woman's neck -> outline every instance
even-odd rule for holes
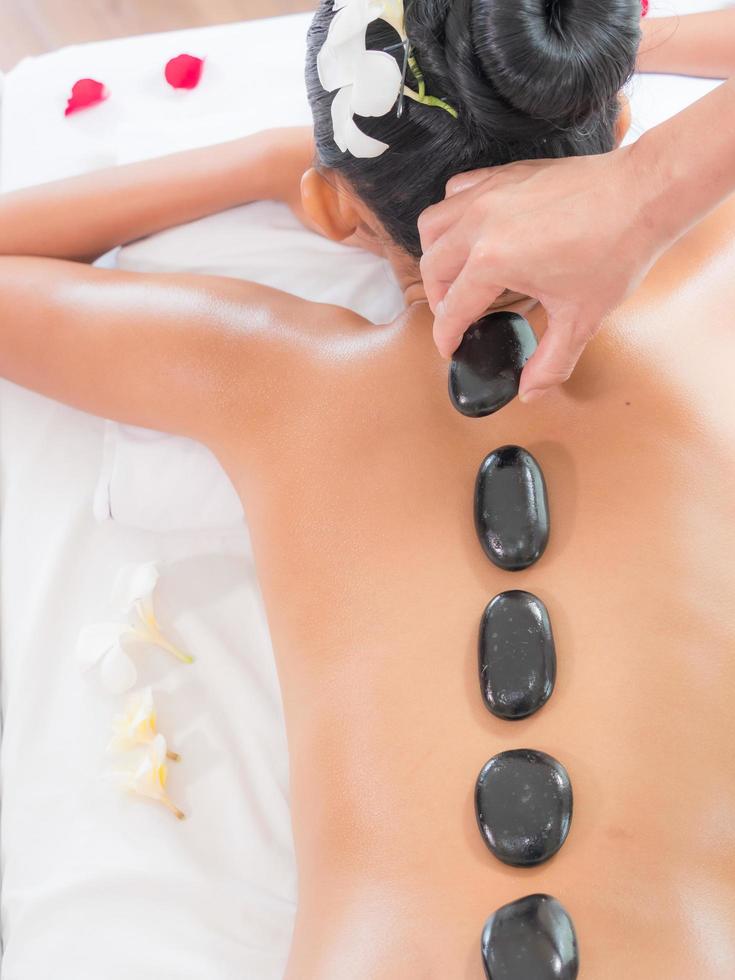
[[[406,308],[421,304],[428,304],[427,294],[421,276],[419,263],[403,251],[387,247],[384,252],[386,259],[390,262],[404,297]],[[481,315],[499,310],[510,310],[526,316],[538,306],[538,301],[530,297],[506,290]]]

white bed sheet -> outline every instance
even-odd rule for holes
[[[218,537],[211,534],[155,535],[93,521],[90,500],[100,461],[103,422],[16,388],[3,387],[0,406],[2,612],[2,920],[5,948],[1,976],[8,980],[240,980],[279,980],[289,945],[296,891],[288,802],[287,755],[275,669],[246,534]],[[171,765],[170,793],[189,818],[180,824],[163,808],[126,796],[101,779],[111,717],[120,701],[102,694],[95,675],[79,675],[72,651],[82,625],[107,618],[108,594],[117,569],[127,561],[164,560],[159,614],[174,638],[198,658],[189,668],[155,652],[136,658],[143,681],[154,684],[161,728],[183,761]]]
[[[211,980],[277,980],[283,975],[297,893],[288,803],[288,762],[279,692],[267,627],[244,524],[224,535],[215,531],[153,534],[93,520],[92,502],[104,454],[104,422],[4,382],[0,384],[0,594],[4,733],[0,761],[3,800],[0,833],[2,868],[3,980]],[[232,110],[246,115],[259,73],[266,78],[268,95],[252,128],[293,120],[294,93],[277,80],[301,57],[305,20],[265,22],[86,46],[25,62],[9,76],[3,104],[2,172],[5,189],[115,162],[117,147],[144,136],[163,112],[170,123],[185,108],[187,129],[204,142],[218,138],[233,121],[210,113],[214,91],[244,92]],[[170,794],[189,816],[181,825],[156,805],[123,796],[101,778],[110,720],[120,703],[101,694],[93,676],[80,677],[72,653],[81,626],[105,618],[108,594],[117,569],[127,561],[164,560],[160,615],[179,643],[198,657],[193,667],[183,667],[161,655],[138,660],[142,680],[154,683],[161,728],[183,760],[170,768]],[[209,81],[187,101],[156,87],[164,60],[183,50],[207,53]],[[78,76],[99,73],[123,98],[65,126],[62,114],[64,92]],[[109,108],[109,130],[101,140],[97,130]]]
[[[266,625],[244,527],[228,531],[150,533],[92,519],[92,501],[103,457],[103,422],[3,382],[0,386],[0,591],[4,733],[0,761],[3,800],[0,839],[3,879],[4,980],[129,980],[231,980],[275,980],[281,975],[289,940],[296,890],[288,812],[287,762],[280,703]],[[255,92],[272,125],[297,121],[303,110],[300,55],[304,17],[81,47],[23,63],[7,80],[0,145],[3,187],[17,186],[116,161],[118,152],[96,130],[106,118],[118,144],[160,139],[205,142],[264,124],[250,112]],[[144,676],[156,683],[161,726],[184,759],[171,773],[171,793],[190,815],[184,825],[139,800],[121,800],[98,778],[109,719],[114,709],[75,668],[72,653],[79,627],[102,616],[113,575],[124,561],[168,560],[162,587],[162,619],[199,659],[188,669],[158,658],[145,665]],[[156,88],[161,63],[182,50],[208,54],[210,78],[242,96],[227,113],[205,85],[187,102]],[[634,83],[634,126],[640,130],[704,94],[710,82],[648,78]],[[74,121],[72,142],[60,116],[66,89],[78,76],[99,73],[124,97]],[[171,251],[173,238],[141,245],[140,260],[200,267],[208,257]],[[170,125],[156,133],[161,104],[151,110],[151,100],[163,98]],[[715,3],[658,4],[681,10],[715,7]]]

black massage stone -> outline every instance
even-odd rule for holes
[[[489,918],[483,930],[481,946],[487,980],[577,980],[579,969],[578,946],[574,926],[567,912],[557,900],[547,895],[535,894],[503,906]]]
[[[479,672],[482,695],[488,709],[497,717],[507,720],[518,720],[528,717],[540,709],[552,694],[556,676],[556,662],[555,647],[548,612],[543,602],[530,592],[514,590],[500,593],[488,604],[481,622],[479,642]]]
[[[488,416],[508,404],[518,393],[522,369],[537,347],[536,337],[529,323],[520,315],[506,311],[489,314],[469,328],[453,357],[449,373],[449,391],[452,404],[463,415],[475,418]]]
[[[573,799],[571,784],[567,771],[558,761],[543,752],[527,749],[505,751],[493,757],[483,768],[477,780],[475,798],[477,819],[484,840],[491,852],[503,863],[518,867],[531,867],[545,862],[557,852],[566,840],[572,819]]]
[[[475,523],[480,542],[491,561],[504,570],[515,571],[527,568],[539,559],[547,546],[549,534],[549,513],[545,481],[539,465],[529,452],[517,446],[505,446],[491,452],[483,462],[477,477],[475,492]]]

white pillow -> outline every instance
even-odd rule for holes
[[[402,294],[388,263],[371,254],[326,240],[305,228],[285,206],[272,202],[258,202],[173,228],[121,249],[116,260],[121,269],[144,272],[189,272],[229,276],[279,288],[308,300],[345,306],[376,322],[390,322],[403,306]],[[213,455],[206,448],[190,440],[106,422],[103,464],[94,496],[94,513],[99,521],[108,520],[149,531],[225,529],[242,524],[242,508],[231,483]],[[284,20],[281,41],[294,55],[287,60],[293,77],[279,79],[280,89],[261,101],[250,100],[247,120],[239,112],[218,110],[216,98],[209,101],[206,115],[199,104],[179,101],[170,117],[148,111],[119,125],[116,130],[117,162],[122,164],[231,139],[268,126],[310,122],[302,80],[303,49],[308,17]],[[232,98],[222,90],[222,104],[232,105]],[[294,97],[286,98],[289,85]]]
[[[190,271],[246,279],[289,291],[306,299],[350,307],[374,322],[389,322],[403,306],[402,294],[388,264],[376,256],[326,240],[304,228],[286,207],[272,202],[260,202],[169,230],[121,250],[117,260],[120,268],[145,272]],[[214,456],[205,447],[187,439],[148,432],[108,421],[106,425],[104,459],[94,498],[95,517],[139,528],[158,531],[212,528],[224,529],[242,523],[242,509],[231,483]]]

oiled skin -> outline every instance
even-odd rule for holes
[[[479,940],[485,918],[499,906],[532,892],[552,893],[569,910],[578,931],[583,980],[730,980],[735,962],[735,618],[732,613],[735,545],[735,410],[730,369],[735,353],[735,205],[729,205],[679,243],[590,347],[570,384],[530,408],[514,402],[492,418],[461,418],[447,398],[446,367],[433,350],[428,309],[419,304],[392,328],[332,321],[306,339],[261,433],[243,424],[217,449],[247,508],[279,666],[291,753],[293,818],[300,877],[300,906],[287,980],[482,980]],[[542,749],[564,762],[573,780],[576,810],[568,842],[550,863],[529,871],[502,866],[488,853],[477,831],[472,799],[475,777],[490,755],[516,746]],[[515,724],[493,718],[483,706],[477,682],[477,627],[487,600],[508,587],[528,589],[547,603],[560,659],[556,692],[539,714]],[[515,574],[500,571],[481,553],[472,521],[472,493],[477,468],[487,451],[512,441],[530,449],[543,467],[549,490],[552,530],[549,548],[535,568]],[[529,318],[540,333],[544,317],[538,309]]]
[[[219,454],[247,509],[282,682],[292,766],[292,803],[300,881],[300,906],[287,980],[483,980],[479,941],[484,921],[496,908],[531,892],[551,893],[569,910],[578,931],[584,980],[732,980],[735,945],[735,764],[734,476],[735,408],[731,371],[735,353],[735,200],[680,241],[594,341],[565,389],[528,407],[515,402],[485,420],[464,419],[449,403],[445,364],[434,351],[428,306],[417,302],[391,327],[375,327],[339,308],[313,305],[264,287],[213,276],[137,274],[91,269],[81,263],[118,243],[261,196],[293,203],[312,152],[309,134],[289,130],[0,197],[0,375],[99,416],[199,438]],[[472,795],[479,770],[496,752],[525,746],[549,753],[568,768],[574,787],[574,817],[568,841],[549,864],[525,871],[502,866],[487,852],[476,825]],[[494,718],[483,705],[477,675],[477,630],[487,601],[508,588],[526,589],[545,601],[559,654],[556,693],[538,715],[513,724]],[[476,472],[487,452],[511,442],[528,448],[544,469],[550,499],[552,538],[540,562],[524,573],[503,572],[486,559],[475,533],[472,502]],[[529,316],[540,335],[544,317],[538,309]]]

